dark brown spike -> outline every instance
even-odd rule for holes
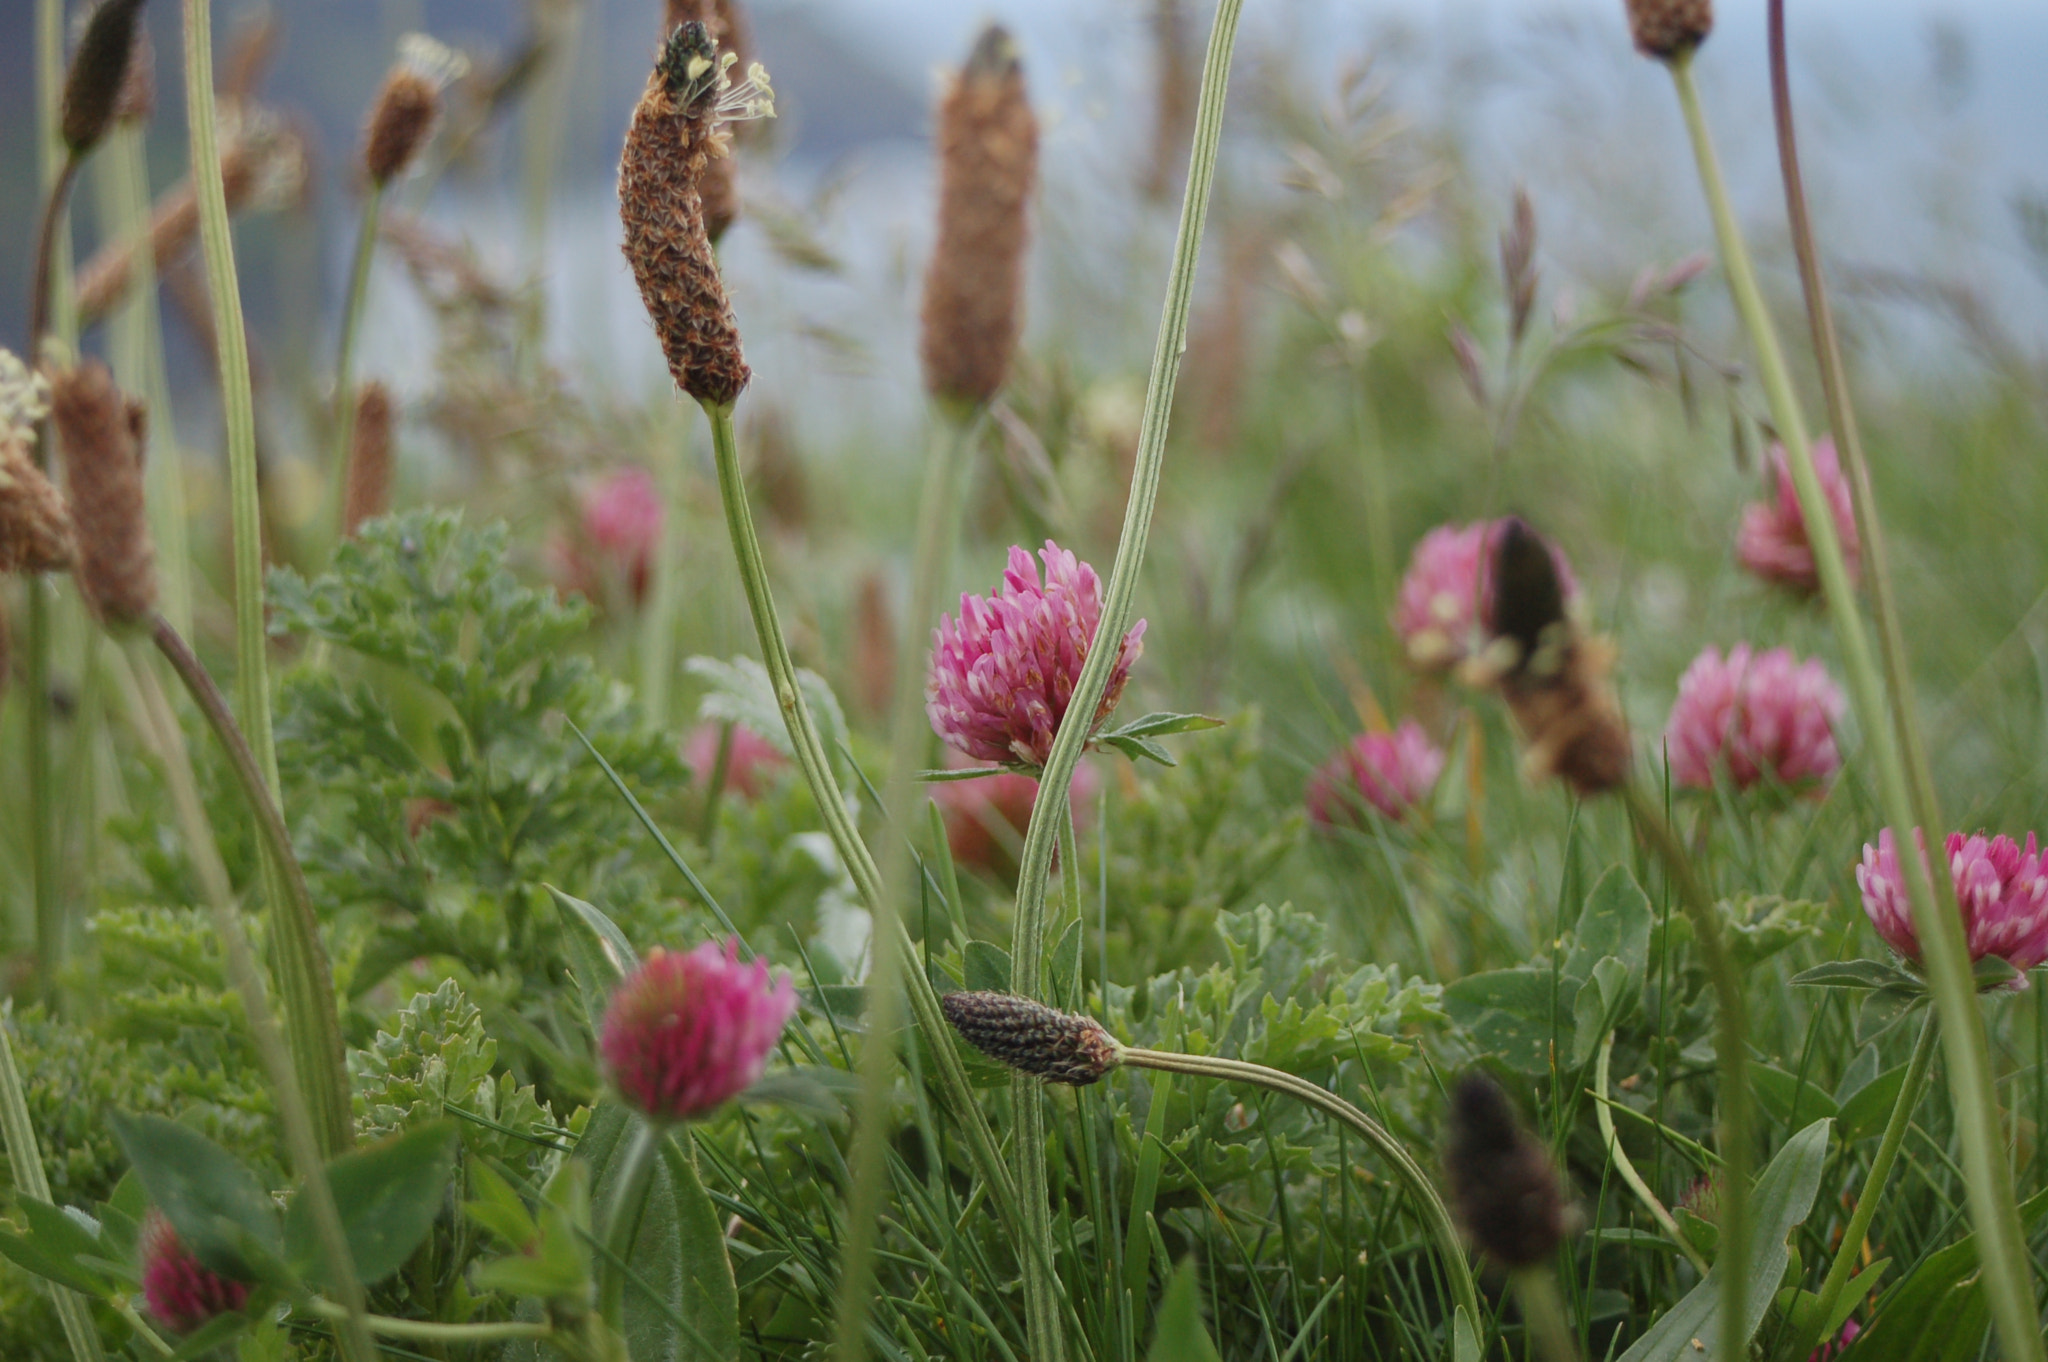
[[[140,406],[125,399],[104,363],[90,360],[57,375],[51,385],[51,416],[61,444],[77,543],[76,577],[82,594],[104,624],[137,625],[146,622],[154,611],[157,595],[153,544],[146,521],[140,440],[144,432]]]
[[[1477,1247],[1511,1269],[1534,1266],[1548,1258],[1565,1238],[1569,1217],[1555,1167],[1544,1148],[1523,1130],[1505,1093],[1491,1078],[1475,1071],[1460,1079],[1452,1094],[1445,1162],[1450,1199],[1468,1236]]]
[[[383,515],[389,510],[393,468],[392,402],[385,384],[371,379],[358,388],[351,446],[345,477],[343,536],[354,539],[362,522]]]
[[[62,95],[60,131],[72,156],[80,156],[97,144],[110,125],[129,70],[142,0],[104,0],[90,16],[68,71]]]
[[[954,992],[940,997],[941,1007],[951,1025],[977,1050],[1005,1065],[1046,1080],[1076,1086],[1094,1084],[1120,1062],[1120,1046],[1098,1022],[1089,1017],[1061,1012],[1026,998],[993,991]]]

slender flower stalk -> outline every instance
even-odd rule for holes
[[[1892,827],[1942,827],[1911,711],[1909,679],[1900,671],[1888,706],[1787,365],[1754,275],[1708,133],[1687,57],[1668,64],[1696,158],[1732,295],[1756,353],[1758,370],[1803,509],[1831,619],[1840,637],[1852,702],[1876,768],[1880,807]],[[1904,840],[1901,863],[1940,1021],[1941,1039],[1955,1108],[1971,1221],[1982,1243],[1983,1280],[2001,1342],[2014,1362],[2048,1362],[2034,1300],[2010,1164],[2004,1150],[1986,1028],[1977,1000],[1961,919],[1946,876],[1934,876],[1913,839]]]
[[[1820,1322],[1811,1345],[1817,1349],[1826,1342],[1825,1322],[1831,1317],[1861,1257],[1864,1242],[1894,1165],[1912,1116],[1925,1092],[1936,1041],[1938,1016],[1931,1010],[1922,1025],[1905,1076],[1856,1203],[1818,1295],[1813,1317]],[[1795,1356],[1800,1349],[1792,1347],[1787,1351]]]

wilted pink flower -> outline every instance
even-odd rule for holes
[[[772,982],[765,961],[739,964],[737,938],[721,946],[711,941],[683,954],[655,948],[614,993],[598,1045],[610,1079],[627,1102],[658,1123],[702,1118],[756,1082],[797,1003],[788,976]]]
[[[1820,589],[1818,573],[1784,449],[1775,443],[1769,451],[1770,466],[1775,472],[1776,500],[1747,505],[1740,521],[1737,550],[1740,563],[1758,576],[1808,595]],[[1811,446],[1816,472],[1829,505],[1851,582],[1857,581],[1860,568],[1860,542],[1849,488],[1831,438],[1823,437]]]
[[[778,772],[789,766],[789,761],[773,743],[744,724],[731,724],[731,741],[724,784],[725,788],[749,799],[759,796]],[[683,754],[700,788],[708,785],[715,767],[725,725],[707,720],[693,728],[685,740]]]
[[[1808,1362],[1827,1362],[1841,1353],[1862,1331],[1861,1327],[1854,1319],[1845,1320],[1836,1338],[1823,1344],[1809,1355]]]
[[[211,1272],[185,1247],[167,1218],[154,1209],[146,1215],[139,1239],[142,1287],[149,1311],[173,1333],[189,1334],[219,1315],[244,1308],[250,1287]]]
[[[934,632],[934,652],[926,689],[928,714],[935,730],[949,744],[974,760],[1043,767],[1101,620],[1100,582],[1093,569],[1048,539],[1040,555],[1046,567],[1043,588],[1029,552],[1013,545],[1002,583],[992,597],[961,596],[959,620],[947,617]],[[1142,648],[1145,621],[1139,620],[1125,637],[1090,731],[1099,728],[1116,706]]]
[[[970,779],[938,782],[931,786],[931,795],[940,808],[952,860],[994,874],[1008,874],[1016,869],[1016,856],[1028,824],[1038,785],[1036,777],[1005,771]],[[1093,767],[1085,761],[1076,768],[1069,790],[1069,806],[1083,818],[1092,807],[1099,779]]]
[[[665,523],[665,509],[659,489],[649,472],[636,464],[620,467],[584,488],[579,494],[579,516],[576,534],[557,538],[549,547],[549,555],[563,592],[580,592],[595,603],[605,599],[607,583],[623,589],[635,605],[643,602],[651,584],[654,563]]]
[[[1778,647],[1753,656],[1748,644],[1737,644],[1724,659],[1717,648],[1707,647],[1682,675],[1665,734],[1672,774],[1679,784],[1710,790],[1724,765],[1736,789],[1747,789],[1767,777],[1788,786],[1828,779],[1841,765],[1832,727],[1843,711],[1844,699],[1817,659],[1800,664],[1788,650]]]
[[[1313,821],[1322,826],[1356,822],[1365,803],[1389,819],[1398,820],[1429,794],[1442,770],[1446,758],[1415,720],[1407,719],[1392,733],[1367,733],[1356,736],[1313,775],[1307,790],[1306,803]]]
[[[1446,670],[1477,650],[1479,636],[1490,623],[1492,603],[1491,553],[1505,519],[1435,527],[1418,542],[1398,591],[1392,624],[1412,663],[1425,671]],[[1568,604],[1578,593],[1577,583],[1565,558],[1553,547],[1553,554]]]
[[[1949,833],[1945,851],[1972,961],[1996,955],[2023,973],[2048,959],[2048,867],[2031,832],[2023,847],[2004,835],[1990,837]],[[1891,828],[1881,830],[1876,848],[1866,845],[1855,873],[1866,912],[1879,935],[1902,957],[1918,964],[1922,956]],[[1914,836],[1924,851],[1925,838],[1917,829]]]

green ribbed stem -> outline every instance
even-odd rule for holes
[[[50,1202],[50,1190],[8,1034],[12,1004],[0,1013],[0,1133],[9,1163],[13,1185],[18,1191],[43,1202]],[[92,1321],[90,1305],[85,1297],[67,1288],[46,1282],[75,1362],[105,1362],[105,1351]]]
[[[1942,826],[1904,675],[1899,675],[1888,706],[1829,505],[1821,486],[1792,380],[1736,221],[1708,131],[1687,56],[1670,64],[1733,299],[1756,354],[1758,374],[1786,454],[1829,613],[1841,644],[1852,703],[1876,773],[1880,808],[1895,833],[1898,856],[1940,1026],[1972,1225],[1981,1242],[1982,1281],[2009,1362],[2048,1362],[2032,1287],[2026,1236],[2019,1219],[2013,1177],[2002,1136],[1986,1026],[1978,1004],[1964,926],[1949,874],[1934,874],[1911,829],[1920,827],[1939,837]],[[1909,772],[1908,752],[1918,757]]]

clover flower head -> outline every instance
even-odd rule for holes
[[[1820,581],[1806,525],[1783,445],[1772,445],[1768,459],[1775,475],[1775,499],[1745,507],[1738,531],[1737,554],[1742,566],[1757,576],[1807,596],[1819,591]],[[1857,579],[1860,568],[1860,543],[1849,487],[1832,440],[1825,437],[1813,442],[1812,455],[1852,582]]]
[[[1946,840],[1945,853],[1972,961],[1997,956],[2022,973],[2012,987],[2025,988],[2024,973],[2048,959],[2048,869],[2033,833],[2021,844],[2008,837],[1954,832]],[[1885,828],[1874,847],[1867,844],[1855,873],[1865,910],[1877,932],[1899,956],[1917,965],[1922,953],[1892,830]],[[1925,836],[1916,828],[1915,839],[1925,853]]]
[[[213,1274],[182,1242],[168,1219],[153,1209],[145,1219],[139,1241],[143,1293],[150,1312],[175,1334],[190,1334],[219,1315],[243,1309],[249,1294],[248,1285]]]
[[[1048,539],[1040,555],[1045,567],[1043,584],[1028,552],[1013,545],[1002,583],[991,597],[962,595],[958,619],[944,618],[937,629],[926,691],[928,715],[938,736],[973,760],[1043,768],[1100,624],[1102,609],[1100,581],[1093,569]],[[1141,650],[1145,623],[1140,619],[1122,639],[1110,679],[1090,727],[1091,735],[1114,710]]]
[[[1358,734],[1314,774],[1305,797],[1311,819],[1321,827],[1355,822],[1367,803],[1386,818],[1398,821],[1429,795],[1445,764],[1445,755],[1428,737],[1420,725],[1411,717],[1392,732]]]
[[[1716,647],[1705,648],[1683,675],[1664,735],[1674,780],[1683,785],[1711,790],[1718,770],[1725,768],[1736,789],[1747,789],[1768,778],[1788,786],[1827,781],[1841,766],[1833,730],[1845,707],[1842,695],[1818,660],[1800,662],[1783,647],[1754,654],[1747,643],[1733,646],[1724,658]]]
[[[722,946],[710,941],[684,953],[654,949],[614,993],[601,1031],[599,1050],[612,1083],[627,1102],[654,1122],[669,1123],[703,1118],[757,1081],[797,1004],[788,976],[772,981],[765,961],[740,964],[737,938]]]

